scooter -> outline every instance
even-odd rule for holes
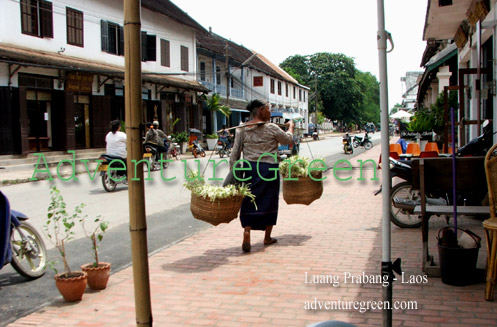
[[[98,167],[98,171],[100,172],[103,188],[108,192],[113,192],[116,188],[117,184],[128,184],[127,176],[126,165],[125,159],[120,157],[102,154],[98,160],[102,160]],[[124,166],[120,163],[115,161],[112,165],[113,169],[109,170],[109,164],[114,160],[120,160],[124,162]]]
[[[363,147],[367,150],[371,149],[373,146],[373,145],[369,138],[368,133],[366,132],[364,137],[359,137],[361,136],[354,135],[353,140],[353,144],[354,148],[358,148],[356,147],[361,146]]]
[[[172,139],[171,136],[168,136],[168,140],[164,142],[168,142],[168,147],[167,153],[170,158],[174,158],[177,160],[181,160],[181,154],[180,145],[175,141],[177,140]]]
[[[313,131],[312,136],[313,140],[319,140],[319,133],[317,131]]]
[[[15,270],[23,276],[29,279],[37,279],[45,274],[47,253],[45,245],[40,235],[32,225],[27,222],[28,217],[22,213],[11,209],[7,198],[0,190],[0,234],[2,238],[0,242],[0,269],[10,263]]]
[[[168,151],[160,153],[158,152],[156,147],[149,143],[145,143],[147,144],[144,144],[144,153],[143,155],[144,159],[148,159],[150,163],[151,172],[152,171],[161,169],[161,165],[160,161],[161,157],[163,161],[162,165],[164,169],[168,168],[169,163],[170,162],[164,161],[168,159]],[[164,145],[167,150],[168,148],[167,141],[164,140]]]
[[[419,216],[413,214],[416,205],[421,205],[421,200],[419,191],[412,188],[412,169],[410,161],[399,161],[389,157],[390,165],[390,174],[391,178],[398,177],[404,181],[393,186],[390,193],[391,210],[391,221],[396,225],[403,228],[416,228],[421,226],[422,222]],[[489,122],[487,119],[482,125],[484,130],[483,134],[472,140],[465,146],[460,148],[456,153],[456,156],[477,155],[477,156],[484,155],[492,145],[491,136],[493,135],[489,127]],[[427,204],[434,205],[447,205],[451,203],[449,194],[429,194],[426,199]],[[460,195],[459,198],[474,198],[474,196],[468,196]],[[376,195],[381,192],[381,187],[375,194]]]
[[[353,154],[353,149],[351,137],[350,138],[348,131],[343,137],[342,143],[343,145],[344,153],[347,154]]]
[[[228,139],[221,140],[223,139],[219,138],[217,142],[215,154],[217,154],[222,158],[225,156],[229,157],[231,153],[231,147],[228,142],[229,142]]]
[[[193,140],[190,145],[188,145],[192,152],[194,157],[197,158],[198,156],[205,157],[205,151],[202,147],[198,142],[198,140]]]

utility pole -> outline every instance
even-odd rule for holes
[[[227,81],[226,88],[226,104],[229,108],[230,88],[230,81],[229,62],[229,53],[228,42],[229,41],[225,40],[225,68]],[[230,127],[230,123],[229,125],[230,120],[229,117],[226,117],[227,123],[227,127]]]
[[[317,130],[318,117],[318,113],[317,106],[318,100],[317,83],[317,74],[315,74],[315,127],[317,132],[320,133]]]
[[[140,54],[141,46],[140,38],[141,34],[140,0],[124,0],[124,7],[125,67],[125,108],[127,143],[128,154],[127,158],[128,176],[131,176],[133,160],[140,161],[143,156],[141,137],[141,105],[142,101],[141,94],[141,58]],[[129,225],[131,241],[136,322],[136,326],[152,326],[152,316],[148,259],[147,233],[145,203],[145,192],[143,178],[143,168],[141,164],[136,171],[136,178],[129,178],[128,185],[129,211]]]

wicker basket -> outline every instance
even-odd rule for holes
[[[283,180],[283,198],[287,204],[302,204],[309,205],[315,200],[320,198],[323,192],[323,185],[322,181],[315,181],[308,177],[298,177],[298,180]],[[322,178],[320,176],[314,178]]]
[[[221,223],[228,223],[237,218],[244,196],[238,196],[212,201],[208,198],[204,198],[193,194],[191,196],[191,204],[190,208],[194,218],[201,220],[216,226]]]

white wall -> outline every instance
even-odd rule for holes
[[[124,57],[107,53],[101,51],[101,19],[106,20],[123,26],[124,17],[122,1],[114,0],[77,0],[53,1],[53,25],[54,33],[53,38],[41,38],[21,33],[20,8],[19,1],[9,0],[0,0],[0,36],[0,42],[21,47],[57,53],[61,48],[66,48],[62,55],[85,59],[97,62],[120,66],[124,66]],[[142,30],[157,37],[157,60],[153,62],[143,62],[142,71],[148,71],[174,73],[183,73],[180,68],[180,45],[186,46],[189,50],[189,74],[185,76],[176,76],[191,80],[195,80],[196,60],[195,33],[193,29],[177,23],[165,16],[154,13],[142,8]],[[66,27],[66,6],[83,12],[84,18],[84,48],[67,44]],[[160,66],[160,37],[170,41],[171,57],[171,68]]]

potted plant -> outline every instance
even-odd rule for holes
[[[94,262],[80,266],[82,270],[87,273],[88,285],[92,290],[101,290],[106,288],[110,275],[111,267],[111,263],[99,261],[98,250],[100,244],[108,227],[108,222],[101,219],[101,216],[97,216],[93,222],[95,226],[91,232],[87,231],[85,223],[89,217],[86,215],[80,218],[79,221],[86,237],[91,241],[92,249],[92,254],[94,258]],[[80,207],[83,208],[84,204]]]
[[[72,302],[81,300],[87,284],[87,274],[82,271],[72,271],[69,266],[65,246],[74,236],[73,228],[81,210],[80,206],[75,207],[75,212],[71,215],[66,210],[66,204],[60,192],[55,186],[51,186],[50,190],[51,198],[48,209],[47,220],[44,226],[44,230],[49,240],[53,242],[64,265],[64,272],[59,274],[53,261],[49,263],[55,272],[55,280],[56,286],[63,297],[67,302]]]
[[[216,134],[208,134],[206,135],[207,143],[208,150],[215,150],[215,147],[217,143],[218,135]]]
[[[186,150],[188,139],[188,134],[185,130],[184,132],[179,132],[173,135],[173,137],[176,141],[179,145],[180,143],[181,152],[183,155],[186,151]]]

